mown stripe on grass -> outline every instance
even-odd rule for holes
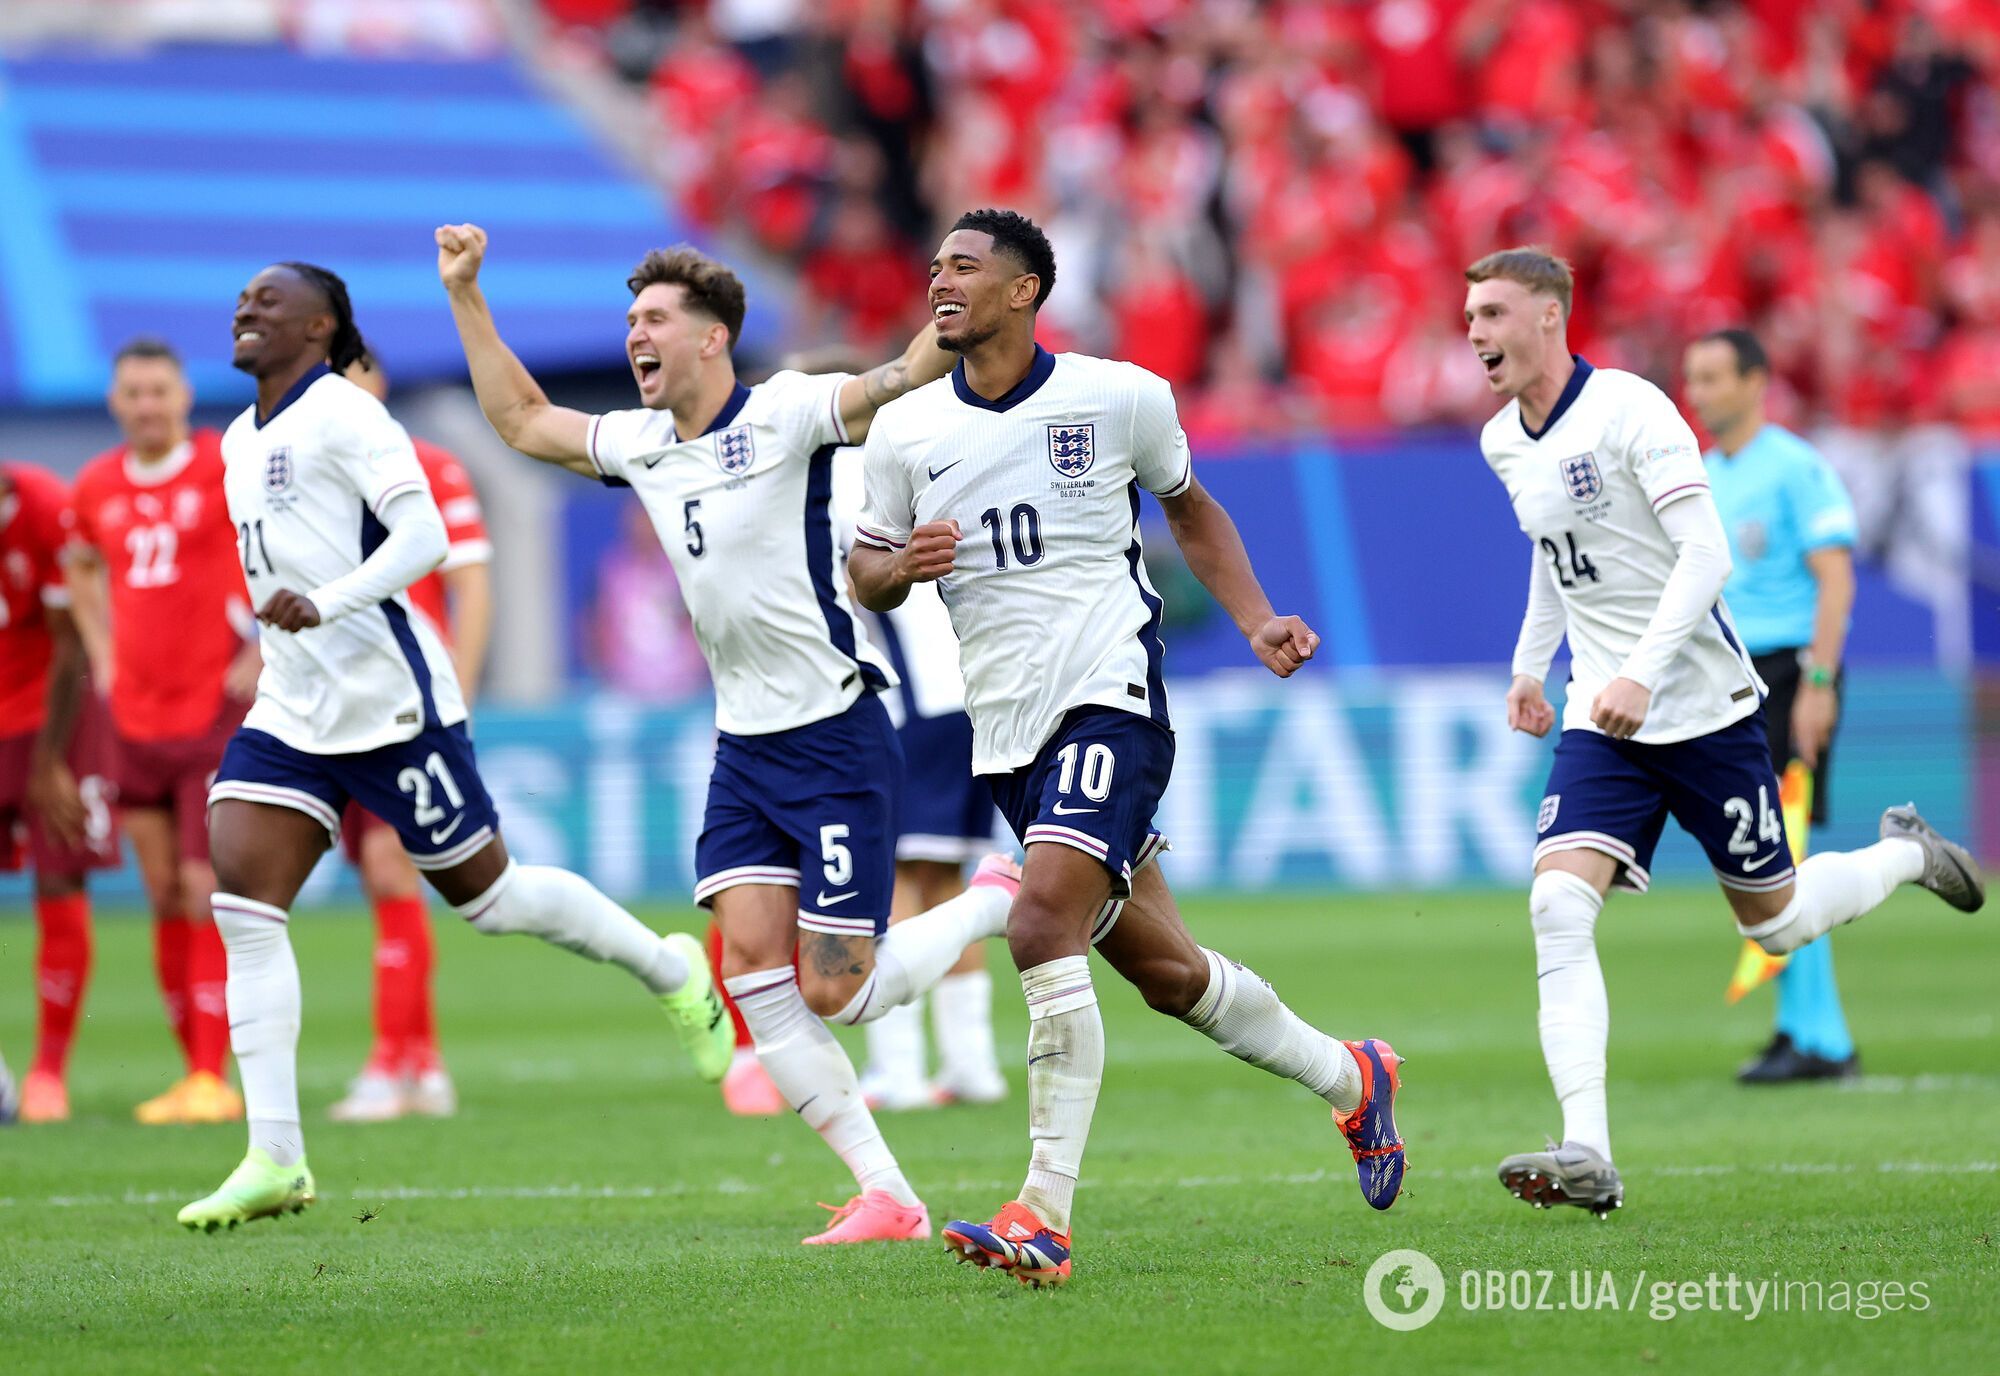
[[[759,1194],[770,1188],[727,1178],[709,1187],[680,1182],[658,1185],[625,1186],[562,1184],[438,1188],[401,1185],[343,1191],[320,1190],[320,1198],[362,1201],[565,1200],[643,1200],[713,1194]],[[2000,1173],[2000,1161],[1945,1162],[1904,1160],[1867,1163],[1778,1162],[1749,1165],[1738,1163],[1667,1165],[1644,1169],[1643,1176],[1675,1178],[1767,1173],[1783,1175],[1913,1174],[1968,1176]],[[1205,1189],[1251,1185],[1304,1185],[1348,1180],[1347,1170],[1259,1175],[1190,1176],[1173,1179],[1123,1177],[1086,1183],[1084,1187],[1140,1189]],[[0,1196],[0,1208],[150,1206],[184,1201],[199,1191],[130,1191],[117,1195],[57,1195],[34,1199]],[[936,1185],[938,1192],[996,1191],[1013,1188],[1015,1180],[954,1180]],[[1455,1180],[1484,1180],[1493,1174],[1488,1168],[1469,1168],[1442,1175]]]

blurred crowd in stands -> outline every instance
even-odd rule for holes
[[[113,49],[168,43],[286,43],[306,51],[364,55],[491,56],[506,50],[506,37],[496,5],[511,0],[0,0],[0,42],[19,44],[68,42]]]
[[[1672,383],[1682,345],[1701,330],[1747,322],[1763,335],[1777,368],[1780,416],[1871,431],[1944,421],[2000,436],[2000,6],[1978,0],[1681,0],[1278,0],[539,0],[559,42],[643,86],[658,121],[658,167],[696,224],[755,244],[799,273],[811,334],[888,351],[921,315],[921,267],[949,215],[983,203],[1021,207],[1045,222],[1057,245],[1062,281],[1044,317],[1048,342],[1135,359],[1176,383],[1190,429],[1242,432],[1481,420],[1492,406],[1459,337],[1460,266],[1492,247],[1535,240],[1568,254],[1582,279],[1573,337],[1582,353]]]

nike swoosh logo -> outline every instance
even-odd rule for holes
[[[430,839],[433,845],[441,845],[452,836],[465,819],[462,814],[453,820],[449,826],[435,830],[430,833]]]
[[[947,465],[941,469],[929,469],[927,466],[927,471],[931,480],[934,481],[964,461],[959,460]]]
[[[1756,861],[1744,860],[1742,868],[1745,873],[1751,873],[1761,868],[1777,857],[1780,852],[1776,850]]]
[[[821,890],[817,897],[817,904],[822,907],[835,905],[846,901],[856,896],[859,891],[853,891],[830,897]]]
[[[1052,1052],[1029,1058],[1027,1064],[1032,1065],[1044,1060],[1058,1056],[1063,1053],[1057,1052]]]
[[[658,465],[667,456],[664,452],[647,458],[643,462],[646,469],[650,470]]]
[[[1055,815],[1074,815],[1095,813],[1100,810],[1096,808],[1075,808],[1067,807],[1059,801],[1052,809]]]

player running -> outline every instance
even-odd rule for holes
[[[337,1122],[380,1122],[412,1114],[441,1118],[455,1113],[458,1099],[439,1047],[433,1004],[434,943],[419,872],[402,848],[393,826],[351,800],[343,817],[342,846],[357,871],[375,917],[374,988],[374,1040],[363,1068],[328,1113]],[[468,709],[474,700],[492,626],[491,548],[478,495],[458,458],[438,446],[413,436],[411,442],[446,528],[447,553],[440,567],[407,589],[412,607],[429,621],[449,650]],[[369,354],[348,367],[343,376],[380,401],[387,402],[388,380],[377,359]]]
[[[86,652],[74,620],[62,559],[74,533],[69,491],[56,476],[26,464],[0,462],[0,869],[18,869],[24,852],[33,867],[37,930],[36,977],[38,1020],[35,1053],[20,1086],[20,1118],[25,1123],[58,1122],[70,1117],[65,1071],[89,976],[92,942],[85,872],[117,865],[117,845],[97,768],[104,727],[96,721],[86,674]]]
[[[481,406],[503,440],[527,455],[638,493],[669,555],[715,685],[719,739],[696,861],[695,901],[711,908],[722,933],[725,982],[748,1025],[758,1057],[787,1102],[851,1168],[859,1191],[808,1244],[929,1237],[930,1218],[876,1128],[847,1055],[820,1019],[863,1024],[935,985],[972,941],[999,934],[1016,883],[1011,863],[992,856],[967,894],[888,929],[901,752],[877,692],[890,684],[883,661],[859,629],[841,579],[830,512],[832,451],[861,439],[886,403],[945,370],[928,326],[899,358],[859,376],[779,373],[753,389],[738,382],[731,355],[746,307],[742,285],[727,267],[687,247],[649,253],[631,277],[625,346],[643,406],[594,417],[554,405],[500,338],[477,282],[487,238],[475,225],[439,227],[439,265]]]
[[[266,630],[256,704],[229,744],[210,795],[211,844],[218,886],[211,903],[229,955],[228,1009],[251,1135],[245,1160],[215,1193],[180,1210],[183,1225],[206,1230],[302,1209],[314,1201],[314,1181],[305,1159],[295,1078],[301,988],[287,929],[288,909],[321,853],[338,838],[341,813],[350,798],[393,821],[414,864],[475,929],[487,934],[526,933],[630,972],[658,997],[703,1078],[718,1080],[729,1061],[729,1029],[697,942],[683,933],[661,938],[573,872],[512,861],[475,762],[462,694],[448,654],[426,618],[413,614],[405,589],[447,556],[445,527],[407,436],[375,399],[338,375],[365,352],[343,282],[309,263],[280,263],[260,271],[239,296],[233,318],[233,364],[257,380],[257,399],[225,432],[226,487],[250,592]]]
[[[1406,1161],[1393,1119],[1398,1058],[1383,1040],[1337,1041],[1299,1019],[1258,975],[1193,941],[1154,859],[1166,845],[1152,823],[1175,753],[1161,672],[1160,601],[1144,574],[1138,521],[1141,487],[1156,494],[1189,567],[1234,619],[1259,661],[1282,679],[1314,655],[1319,639],[1298,617],[1274,615],[1229,516],[1196,481],[1169,385],[1137,366],[1074,354],[1052,355],[1034,342],[1036,315],[1055,282],[1054,254],[1040,228],[1013,211],[979,210],[960,216],[932,264],[929,297],[940,345],[961,357],[953,372],[879,416],[866,445],[866,503],[849,566],[862,603],[879,612],[901,605],[914,584],[937,581],[958,636],[977,769],[1026,851],[1025,873],[1006,928],[1029,1010],[1030,1168],[1021,1194],[988,1223],[952,1222],[944,1232],[953,1253],[1039,1286],[1069,1279],[1072,1198],[1105,1061],[1104,1035],[1088,964],[1091,945],[1159,1011],[1180,1018],[1244,1061],[1301,1083],[1327,1101],[1354,1157],[1365,1201],[1386,1210],[1399,1195]]]
[[[1663,392],[1632,373],[1595,368],[1568,351],[1566,332],[1574,282],[1567,263],[1535,248],[1492,253],[1465,270],[1467,335],[1494,393],[1509,400],[1482,431],[1482,452],[1503,483],[1532,547],[1528,605],[1513,658],[1509,726],[1542,737],[1556,722],[1542,684],[1565,634],[1573,657],[1561,735],[1539,817],[1530,905],[1536,947],[1542,1048],[1565,1118],[1562,1144],[1504,1159],[1498,1175],[1509,1191],[1539,1207],[1571,1203],[1602,1214],[1623,1204],[1623,1184],[1612,1162],[1604,1085],[1609,1013],[1593,930],[1609,889],[1645,892],[1653,852],[1669,814],[1704,847],[1742,933],[1773,954],[1790,952],[1879,906],[1899,884],[1919,884],[1965,912],[1982,906],[1985,886],[1974,860],[1905,805],[1884,812],[1879,843],[1856,852],[1815,854],[1794,868],[1778,802],[1779,788],[1759,711],[1765,691],[1720,596],[1732,564],[1695,437]]]
[[[206,794],[213,774],[254,690],[258,652],[245,640],[252,622],[234,528],[226,505],[220,433],[189,428],[193,396],[178,355],[164,342],[139,338],[115,356],[108,403],[125,441],[84,466],[73,493],[76,540],[68,556],[75,616],[107,697],[116,739],[112,775],[120,812],[154,916],[155,967],[171,1026],[187,1063],[184,1078],[133,1111],[145,1125],[240,1120],[243,1102],[224,1078],[228,1036],[225,1002],[226,956],[208,904],[215,880],[209,862]]]

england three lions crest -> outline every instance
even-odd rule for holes
[[[718,433],[716,437],[716,454],[722,471],[734,475],[747,471],[754,463],[754,448],[751,428],[748,424],[736,426]]]
[[[291,484],[293,477],[293,465],[290,446],[282,446],[268,452],[263,475],[263,484],[268,494],[276,495],[285,492]]]
[[[1094,424],[1076,424],[1052,425],[1047,427],[1050,463],[1057,472],[1066,478],[1078,478],[1088,472],[1094,464]]]
[[[1604,483],[1593,453],[1588,452],[1561,460],[1561,471],[1567,493],[1572,500],[1579,503],[1587,503],[1596,499],[1603,491]]]

